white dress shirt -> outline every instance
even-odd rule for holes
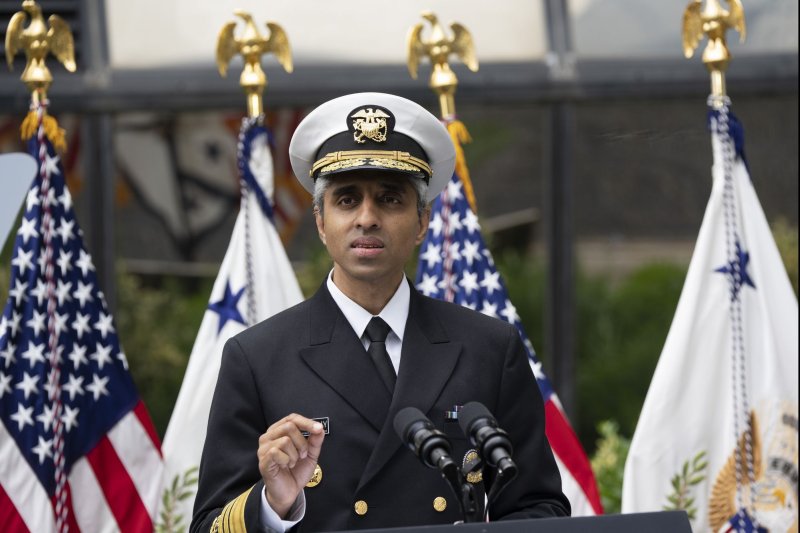
[[[396,373],[399,373],[402,342],[410,304],[410,289],[404,276],[395,293],[377,316],[381,317],[391,328],[386,340],[386,348]],[[333,282],[333,269],[327,279],[327,288],[334,301],[344,315],[356,334],[361,340],[366,353],[370,343],[365,334],[365,330],[373,315],[343,293]],[[261,522],[270,530],[282,533],[301,521],[305,513],[305,498],[302,490],[297,499],[287,515],[287,520],[282,520],[269,505],[266,499],[266,494],[262,491]]]

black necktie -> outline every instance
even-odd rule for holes
[[[368,352],[384,383],[390,394],[392,395],[396,379],[396,374],[388,353],[386,347],[385,341],[391,329],[389,325],[378,316],[372,318],[366,328],[365,334],[370,341]]]

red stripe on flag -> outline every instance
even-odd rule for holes
[[[67,517],[66,524],[70,533],[74,532],[78,533],[81,531],[77,522],[71,497],[71,487],[68,481],[65,485],[64,490],[66,498]],[[55,494],[51,499],[51,503],[55,517],[57,515]]]
[[[25,533],[30,532],[19,514],[15,506],[6,493],[0,484],[0,523],[5,531]]]
[[[89,462],[119,527],[121,532],[152,532],[153,524],[133,482],[107,436],[103,436],[94,449],[86,455]]]
[[[552,449],[572,475],[583,491],[596,514],[602,514],[603,510],[595,479],[588,459],[574,432],[561,411],[555,403],[548,400],[545,404],[546,423],[545,432]]]
[[[155,428],[144,403],[140,400],[133,411],[142,426],[152,441],[155,448],[161,457],[161,444]]]

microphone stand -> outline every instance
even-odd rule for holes
[[[457,497],[464,523],[468,523],[477,522],[481,520],[480,512],[475,492],[473,485],[467,482],[459,467],[452,460],[448,460],[445,464],[440,465],[440,470],[444,478],[450,485],[453,492]]]

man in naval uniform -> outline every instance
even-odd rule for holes
[[[458,461],[476,456],[454,418],[460,407],[473,400],[485,405],[509,435],[519,474],[489,507],[490,520],[569,516],[570,510],[544,429],[544,406],[515,327],[466,308],[421,296],[404,275],[404,265],[426,233],[429,220],[428,199],[434,199],[453,175],[455,154],[450,137],[440,121],[416,103],[389,94],[363,93],[335,98],[312,111],[298,127],[288,148],[295,176],[314,197],[314,213],[319,236],[332,258],[333,269],[312,298],[244,331],[226,342],[211,408],[191,531],[323,531],[450,523],[462,520],[458,501],[439,471],[424,466],[403,444],[392,427],[395,413],[408,406],[419,408],[452,442],[452,457]],[[493,482],[492,471],[470,476],[481,501]]]

